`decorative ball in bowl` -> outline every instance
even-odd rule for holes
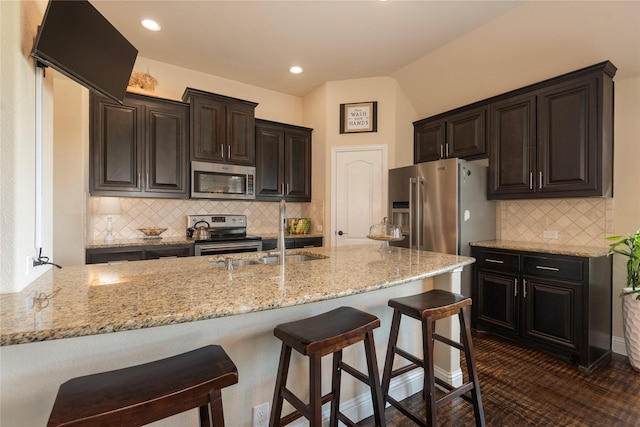
[[[160,234],[167,230],[167,228],[157,227],[145,227],[143,228],[139,228],[138,230],[142,232],[144,234],[144,238],[151,239],[157,239],[161,238]]]

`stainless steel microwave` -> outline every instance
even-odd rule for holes
[[[255,199],[255,167],[227,164],[191,161],[191,198],[222,199],[238,199],[251,200]]]

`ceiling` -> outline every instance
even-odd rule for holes
[[[292,1],[214,1],[210,0],[188,1],[160,0],[137,1],[89,0],[138,50],[140,56],[221,77],[297,96],[303,96],[327,81],[383,76],[389,75],[522,3],[518,1]],[[155,19],[162,27],[161,32],[151,32],[141,27],[140,21],[145,18]],[[305,71],[295,76],[287,71],[293,65],[300,65]]]

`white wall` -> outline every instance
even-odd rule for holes
[[[413,159],[413,131],[412,122],[418,118],[395,80],[389,77],[369,78],[327,82],[304,99],[305,116],[307,110],[316,112],[324,119],[322,123],[316,118],[311,118],[313,127],[322,131],[323,135],[314,133],[313,145],[314,143],[312,175],[313,192],[317,188],[324,188],[325,212],[325,245],[331,245],[331,213],[333,208],[331,202],[331,149],[338,146],[387,145],[389,154],[388,163],[390,168],[402,165],[411,164]],[[377,101],[377,132],[371,132],[340,134],[340,104]]]
[[[617,79],[625,79],[640,74],[640,1],[567,1],[559,2],[533,1],[515,8],[392,74],[398,81],[421,118],[439,113],[606,60],[611,60],[618,68]]]
[[[640,229],[640,169],[638,165],[640,154],[640,76],[615,81],[615,114],[614,133],[615,137],[614,158],[614,235],[626,235]],[[626,285],[626,262],[628,258],[620,255],[614,255],[613,320],[613,333],[615,337],[623,337],[621,309],[621,300],[617,297]]]
[[[85,263],[85,253],[84,249],[87,224],[88,165],[89,117],[88,110],[89,91],[77,83],[57,73],[53,81],[54,107],[53,158],[53,261],[60,265],[79,265]]]
[[[30,55],[37,28],[41,21],[46,5],[46,1],[0,1],[0,62],[1,121],[0,126],[0,180],[1,184],[0,205],[0,259],[2,263],[0,270],[0,292],[18,291],[51,267],[47,266],[37,267],[28,273],[26,263],[28,257],[37,255],[35,244],[35,64]],[[43,126],[44,168],[43,231],[42,237],[43,255],[50,257],[52,252],[52,182],[47,178],[52,176],[52,89],[51,74],[44,81],[44,121]]]
[[[155,91],[157,96],[170,99],[181,100],[186,87],[188,87],[259,103],[254,114],[258,118],[302,126],[302,98],[273,91],[181,67],[163,63],[139,56],[134,67],[134,71],[145,71],[153,75],[160,82]]]

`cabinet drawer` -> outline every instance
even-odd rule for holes
[[[559,279],[565,279],[579,281],[583,281],[583,260],[576,258],[572,259],[548,257],[524,256],[523,261],[523,274],[531,276],[544,277]]]
[[[503,270],[516,271],[519,269],[520,254],[489,251],[474,251],[473,255],[476,259],[476,266],[480,268]]]

